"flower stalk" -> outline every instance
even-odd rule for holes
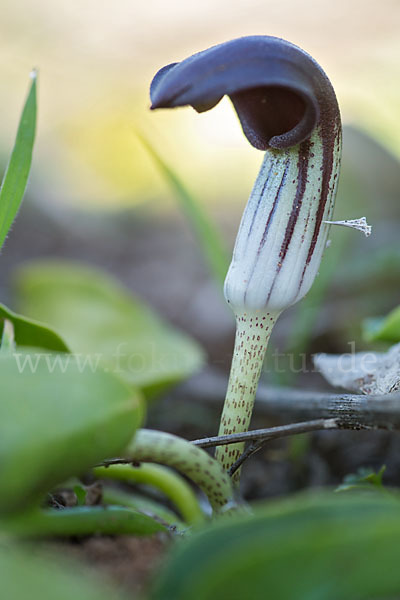
[[[219,428],[218,435],[228,435],[248,430],[252,415],[256,392],[268,343],[277,315],[269,313],[248,312],[236,315],[236,330],[235,343],[227,391]],[[217,447],[215,455],[225,470],[229,470],[231,466],[239,457],[243,453],[244,443],[233,444]],[[232,476],[235,483],[239,478],[239,470]]]

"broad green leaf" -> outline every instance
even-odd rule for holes
[[[194,341],[166,324],[154,313],[107,274],[78,264],[52,261],[37,261],[19,270],[17,285],[19,304],[23,312],[54,327],[65,339],[72,352],[95,356],[109,370],[118,374],[130,383],[140,387],[149,395],[168,384],[176,382],[190,375],[202,365],[203,353]]]
[[[391,311],[385,318],[374,318],[366,319],[363,324],[364,337],[368,341],[384,341],[394,343],[400,342],[400,306]]]
[[[153,159],[159,170],[173,191],[180,205],[181,209],[193,230],[204,256],[205,261],[213,275],[219,284],[223,285],[229,265],[229,257],[223,245],[222,238],[196,198],[187,189],[177,174],[164,160],[149,141],[142,135],[138,135],[141,141]]]
[[[7,234],[18,211],[23,198],[30,170],[31,164],[36,125],[36,74],[34,71],[31,76],[32,80],[30,88],[20,121],[14,146],[9,163],[6,170],[0,191],[0,249],[4,242]]]
[[[41,348],[57,352],[68,352],[70,351],[61,337],[44,324],[35,321],[21,315],[15,313],[2,304],[0,304],[0,332],[3,328],[3,325],[6,320],[12,323],[14,330],[14,340],[17,346],[32,348]]]
[[[224,519],[211,527],[198,531],[175,548],[151,596],[152,600],[208,600],[212,598],[228,598],[232,600],[258,600],[264,598],[284,600],[355,600],[400,597],[399,545],[400,527],[400,501],[373,497],[331,494],[313,498],[298,497],[290,502],[280,501],[257,509],[253,516]]]
[[[103,580],[96,580],[87,573],[82,565],[71,561],[65,557],[65,553],[57,558],[54,554],[34,552],[30,549],[25,547],[19,547],[5,540],[1,540],[0,551],[0,570],[1,592],[2,598],[10,600],[120,600],[125,596]]]
[[[55,485],[74,475],[78,475],[103,460],[119,454],[129,442],[141,419],[142,408],[139,396],[119,379],[102,371],[95,363],[91,363],[84,357],[80,359],[67,355],[21,353],[0,356],[0,512],[8,512],[23,509],[42,499],[43,495]]]

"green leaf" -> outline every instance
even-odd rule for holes
[[[123,382],[86,361],[70,355],[38,354],[21,353],[0,356],[0,512],[8,512],[21,510],[41,501],[46,492],[69,477],[80,474],[101,461],[121,453],[130,440],[141,420],[142,410],[139,396]]]
[[[6,320],[12,323],[14,330],[14,340],[17,345],[23,347],[47,349],[56,352],[69,352],[69,349],[61,337],[44,324],[35,321],[21,315],[15,313],[2,304],[0,304],[0,327]]]
[[[57,558],[52,554],[39,553],[38,548],[33,552],[30,548],[20,547],[3,540],[0,547],[0,570],[1,592],[3,598],[11,600],[101,600],[122,600],[124,597],[102,579],[100,582],[89,576],[85,571],[81,564],[75,563],[65,558],[65,553]]]
[[[152,157],[160,172],[173,191],[180,205],[181,209],[193,230],[204,256],[204,259],[214,277],[219,284],[223,284],[226,276],[229,265],[229,257],[223,245],[221,237],[214,225],[210,220],[198,201],[187,189],[174,170],[169,166],[155,149],[153,145],[142,135],[137,134],[142,143]]]
[[[178,531],[184,531],[188,527],[180,520],[176,514],[158,502],[149,498],[136,494],[128,493],[114,486],[103,488],[102,500],[105,505],[116,505],[128,507],[158,519],[171,526]]]
[[[208,528],[196,532],[175,548],[151,595],[152,600],[207,600],[211,598],[227,598],[231,600],[271,598],[282,600],[355,600],[400,597],[399,549],[400,523],[400,504],[398,499],[390,500],[379,497],[354,496],[350,495],[336,496],[329,495],[317,497],[298,497],[288,502],[281,501],[258,508],[254,515],[237,518],[229,517]]]
[[[0,353],[9,353],[15,351],[15,339],[14,328],[12,322],[7,319],[5,319],[3,323],[3,329],[1,339],[0,349]]]
[[[73,488],[77,501],[77,505],[80,506],[84,506],[86,502],[87,490],[86,488],[81,485],[76,484]]]
[[[166,324],[152,311],[135,298],[112,278],[100,271],[72,263],[49,261],[38,261],[20,269],[17,281],[19,303],[25,314],[50,324],[61,334],[73,352],[96,356],[107,369],[118,374],[131,384],[141,387],[148,396],[168,385],[191,375],[203,364],[203,353],[194,341]]]
[[[367,341],[384,341],[394,343],[400,342],[400,306],[397,307],[386,316],[388,317],[366,319],[363,324],[363,330],[364,336]]]
[[[37,510],[10,517],[0,522],[0,530],[9,534],[26,537],[49,536],[83,536],[99,534],[110,535],[127,535],[146,536],[168,531],[167,527],[152,517],[130,508],[118,506],[82,506],[72,508]]]
[[[336,488],[336,492],[359,490],[371,490],[373,489],[381,491],[385,489],[384,488],[382,480],[386,467],[384,464],[376,474],[372,469],[365,468],[361,468],[354,474],[350,474],[345,477],[343,483]]]
[[[0,191],[0,249],[4,242],[7,234],[18,211],[23,198],[30,170],[31,164],[36,125],[36,74],[34,71],[31,76],[32,80],[29,93],[22,113],[14,146],[8,166],[6,170]]]
[[[204,514],[201,509],[196,496],[193,490],[183,477],[167,467],[162,465],[147,463],[143,463],[136,467],[132,467],[132,465],[118,464],[105,467],[97,467],[93,469],[94,475],[101,479],[113,479],[135,484],[141,484],[157,488],[166,495],[179,511],[183,519],[189,524],[199,523],[204,521]]]

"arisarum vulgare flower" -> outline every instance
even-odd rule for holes
[[[238,39],[212,47],[181,62],[166,66],[157,73],[151,85],[152,108],[167,108],[190,105],[200,112],[213,108],[225,94],[230,97],[248,141],[256,148],[265,151],[265,157],[242,218],[224,290],[226,299],[236,314],[237,330],[230,379],[221,421],[220,434],[228,434],[247,430],[250,422],[256,390],[269,337],[274,323],[282,311],[301,299],[309,290],[317,273],[326,243],[334,205],[341,152],[341,123],[339,109],[332,85],[319,65],[303,50],[284,40],[267,36],[252,36]],[[216,455],[227,469],[237,460],[243,448],[242,443],[218,448]]]

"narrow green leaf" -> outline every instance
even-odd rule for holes
[[[31,537],[44,536],[82,536],[98,534],[111,535],[129,535],[146,536],[168,531],[167,527],[151,517],[133,509],[119,506],[80,506],[72,508],[37,510],[8,518],[0,523],[0,530],[15,536]]]
[[[30,170],[35,135],[36,123],[36,72],[32,72],[31,76],[32,80],[27,99],[22,113],[14,146],[9,163],[7,167],[0,191],[0,249],[4,242],[7,234],[18,211],[23,198]]]
[[[128,507],[158,519],[174,528],[178,531],[184,531],[188,526],[182,522],[176,514],[160,503],[147,497],[136,494],[126,492],[116,487],[103,487],[102,501],[105,505],[115,505]]]
[[[127,446],[142,418],[142,407],[139,395],[117,378],[103,371],[86,357],[76,357],[46,353],[31,354],[19,352],[12,355],[0,355],[0,514],[23,510],[42,500],[45,493],[71,476],[79,475],[104,459],[118,455]]]
[[[221,237],[214,225],[208,217],[198,201],[185,186],[177,174],[164,160],[147,138],[140,134],[137,135],[153,159],[159,170],[175,194],[181,208],[194,232],[204,256],[205,261],[213,275],[219,284],[223,284],[229,265],[229,260],[228,255],[223,245]]]
[[[204,522],[205,518],[193,489],[181,476],[170,469],[162,465],[147,463],[143,463],[136,467],[132,467],[132,465],[110,465],[106,467],[97,467],[93,469],[94,475],[101,479],[113,479],[134,484],[142,484],[157,488],[167,496],[176,507],[185,521],[190,524]]]
[[[9,309],[4,305],[0,303],[0,325],[8,321],[13,325],[14,333],[14,340],[17,346],[33,348],[41,348],[57,352],[69,352],[68,347],[58,334],[45,325],[23,316],[15,313]]]
[[[189,376],[203,364],[203,353],[197,344],[187,336],[168,325],[157,315],[133,296],[115,280],[102,271],[76,263],[56,261],[37,261],[20,269],[17,279],[17,292],[20,305],[24,313],[53,327],[63,336],[72,352],[95,356],[109,371],[117,374],[131,384],[140,387],[148,397],[169,385]]]
[[[5,319],[3,325],[3,330],[1,340],[0,353],[6,354],[11,352],[15,350],[15,337],[13,323],[7,319]]]
[[[198,531],[175,547],[151,595],[152,600],[208,600],[212,598],[227,598],[231,600],[271,598],[282,600],[357,600],[376,598],[400,598],[399,544],[400,528],[400,499],[387,499],[380,496],[340,495],[325,494],[317,497],[297,497],[291,500],[259,506],[252,516],[225,518],[213,525]]]

